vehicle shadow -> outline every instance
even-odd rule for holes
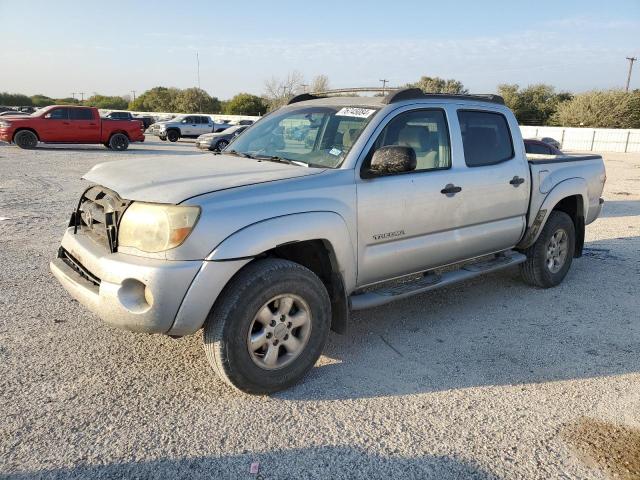
[[[636,200],[619,200],[611,201],[607,200],[604,204],[601,216],[604,217],[615,217],[640,216],[640,201]]]
[[[113,463],[104,465],[89,465],[83,464],[68,468],[50,469],[4,474],[0,473],[5,480],[48,479],[97,479],[130,478],[159,479],[289,479],[293,478],[316,479],[346,478],[355,479],[390,478],[451,479],[498,479],[496,475],[486,471],[471,463],[446,456],[426,456],[409,458],[400,456],[385,456],[368,453],[362,449],[346,446],[325,446],[321,447],[271,451],[260,453],[248,453],[230,456],[169,459],[140,462]],[[256,475],[249,472],[252,462],[259,462],[259,471]]]
[[[550,289],[536,289],[521,282],[517,268],[479,278],[380,307],[353,313],[348,335],[332,335],[320,361],[301,383],[274,396],[290,400],[329,400],[402,395],[489,385],[512,385],[617,375],[640,371],[640,323],[637,316],[640,305],[637,294],[640,289],[640,271],[632,251],[637,237],[616,240],[622,249],[600,248],[601,242],[587,244],[584,258],[576,259],[563,285]]]

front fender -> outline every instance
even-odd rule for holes
[[[267,219],[245,227],[229,236],[218,245],[209,255],[206,260],[221,261],[253,257],[281,245],[309,240],[323,240],[328,242],[332,247],[339,270],[344,280],[345,288],[349,291],[355,288],[357,271],[354,245],[345,222],[341,216],[334,212],[320,211],[293,214]]]
[[[582,178],[577,177],[567,179],[560,182],[548,192],[539,206],[531,205],[528,220],[528,227],[523,238],[517,247],[522,249],[527,248],[533,244],[538,238],[553,208],[563,199],[572,196],[579,195],[582,201],[582,209],[580,212],[584,217],[589,208],[588,199],[588,189],[586,181]],[[532,193],[532,199],[540,194],[537,190]]]

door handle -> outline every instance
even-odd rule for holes
[[[63,121],[62,124],[65,125],[70,125],[70,122],[67,122]]]
[[[446,195],[448,196],[452,196],[461,191],[462,189],[461,187],[453,185],[454,184],[447,184],[441,191],[441,193]]]
[[[89,126],[96,126],[96,123],[89,123]]]
[[[517,187],[521,184],[525,182],[525,179],[521,177],[515,176],[508,182],[515,187]]]

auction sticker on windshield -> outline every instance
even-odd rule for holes
[[[344,116],[362,118],[367,118],[373,114],[377,110],[371,109],[352,107],[344,107],[335,114],[337,116]]]

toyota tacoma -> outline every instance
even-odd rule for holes
[[[330,330],[346,332],[350,311],[374,307],[484,274],[518,265],[524,281],[538,288],[554,287],[564,280],[574,258],[582,255],[585,227],[599,217],[606,174],[600,155],[527,156],[516,118],[497,95],[429,95],[415,89],[404,89],[382,97],[298,96],[236,137],[224,151],[206,158],[170,157],[109,162],[95,166],[84,178],[91,183],[80,198],[50,269],[72,296],[110,325],[130,330],[181,337],[203,329],[204,349],[212,368],[229,384],[245,392],[261,394],[282,390],[298,381],[319,359]],[[293,128],[304,133],[298,136],[284,135]]]

